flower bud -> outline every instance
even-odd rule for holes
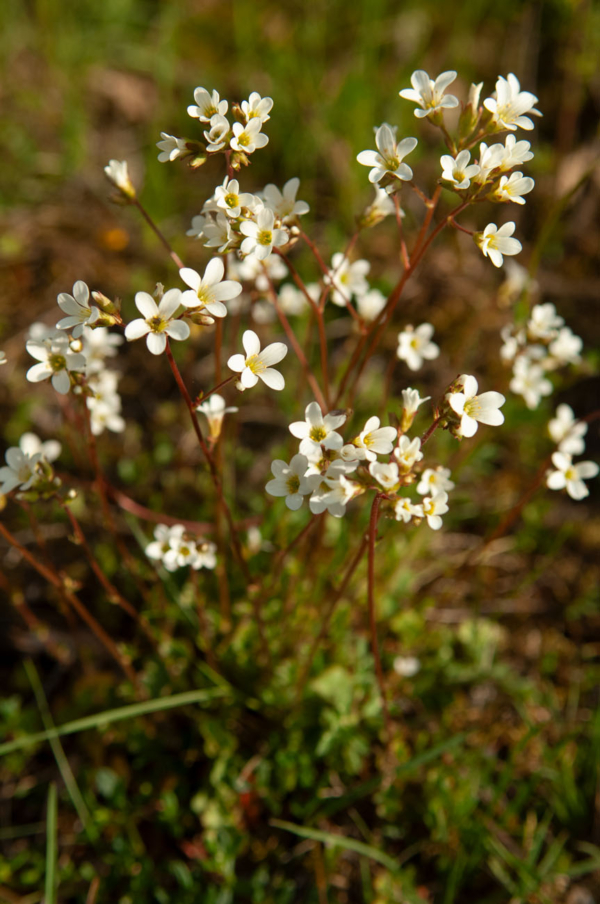
[[[119,161],[112,159],[104,169],[105,175],[109,180],[122,194],[126,198],[130,201],[136,200],[136,191],[129,176],[127,161]]]

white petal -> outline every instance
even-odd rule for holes
[[[227,364],[229,368],[235,372],[242,372],[246,366],[245,362],[246,360],[245,356],[241,354],[235,354],[229,358]]]
[[[137,292],[135,298],[135,302],[136,306],[144,318],[150,318],[156,316],[158,313],[158,307],[153,297],[149,294],[145,292]]]
[[[246,330],[243,335],[242,339],[242,343],[248,357],[260,354],[260,341],[258,336],[253,330]]]
[[[208,264],[205,270],[203,281],[204,285],[213,285],[220,282],[223,278],[224,272],[224,265],[221,258],[215,257]]]
[[[190,334],[190,327],[185,321],[177,320],[169,324],[165,329],[167,335],[177,340],[184,340],[188,338]]]
[[[67,371],[63,370],[54,374],[51,380],[53,388],[60,394],[68,394],[70,387],[70,379]]]
[[[190,268],[183,268],[179,270],[179,274],[184,283],[196,292],[197,292],[202,280],[199,274],[194,270]]]
[[[161,354],[165,351],[167,338],[164,332],[160,333],[149,333],[147,337],[147,346],[150,352],[155,355]]]
[[[260,377],[265,384],[270,388],[276,390],[282,390],[285,386],[285,382],[284,378],[280,372],[272,368],[268,368],[259,374]]]
[[[130,341],[138,339],[150,332],[150,327],[146,320],[140,319],[136,319],[127,325],[125,329],[125,336],[128,341]]]
[[[240,381],[245,388],[251,388],[257,384],[258,378],[256,374],[251,371],[249,367],[245,367],[241,375]]]
[[[278,363],[288,354],[288,348],[283,342],[275,342],[266,347],[260,354],[260,361],[268,367]]]
[[[158,307],[159,314],[166,319],[169,319],[174,313],[180,305],[182,293],[179,289],[174,288],[167,291],[163,296]]]

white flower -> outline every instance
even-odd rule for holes
[[[203,231],[206,224],[212,221],[206,216],[201,214],[193,216],[191,223],[191,228],[186,231],[186,235],[199,239],[203,237],[204,233]]]
[[[411,77],[412,89],[403,89],[398,93],[402,98],[416,102],[420,107],[414,111],[416,118],[421,118],[445,109],[456,108],[459,103],[457,98],[452,95],[443,96],[446,89],[456,78],[458,74],[454,71],[447,71],[440,74],[434,82],[425,70],[416,70]]]
[[[228,367],[235,372],[241,373],[240,382],[243,388],[250,388],[256,385],[259,378],[270,388],[276,390],[282,390],[285,385],[284,376],[271,366],[278,363],[287,355],[288,350],[286,345],[281,342],[274,342],[261,351],[260,340],[256,333],[250,330],[246,330],[243,335],[242,340],[246,355],[238,354],[231,356],[228,361]]]
[[[10,447],[5,454],[6,466],[0,468],[0,496],[6,495],[17,487],[24,491],[31,488],[38,476],[36,464],[42,460],[42,456],[39,452],[32,455],[26,453],[18,447]]]
[[[239,282],[231,280],[223,280],[224,272],[224,264],[221,258],[214,257],[208,263],[202,276],[196,271],[190,268],[183,268],[179,271],[181,279],[191,288],[182,293],[180,301],[185,307],[205,311],[214,317],[221,318],[226,316],[227,308],[222,302],[236,297],[242,292],[242,287]]]
[[[474,112],[477,112],[479,110],[480,100],[481,91],[483,86],[483,82],[476,84],[472,83],[469,89],[467,102],[467,106],[471,106]]]
[[[232,236],[230,221],[226,214],[219,212],[214,220],[207,221],[203,226],[202,233],[207,240],[203,245],[210,248],[215,247],[220,254],[226,250]]]
[[[325,284],[333,287],[331,294],[331,301],[338,306],[345,306],[351,295],[364,295],[370,289],[365,277],[370,268],[369,262],[365,260],[349,261],[342,252],[332,255],[330,271],[324,277]]]
[[[396,673],[402,677],[412,678],[420,671],[421,665],[419,659],[413,656],[396,656],[393,662],[393,668]]]
[[[4,351],[0,351],[0,365],[6,364],[7,360],[6,355]]]
[[[364,211],[361,219],[366,225],[370,226],[374,225],[382,220],[386,217],[395,213],[395,206],[387,191],[375,184],[375,197],[371,204]],[[400,216],[404,216],[403,210]]]
[[[477,432],[478,423],[497,426],[504,422],[504,416],[499,409],[506,402],[505,398],[501,393],[494,391],[489,391],[477,396],[478,386],[476,378],[470,375],[462,375],[459,379],[464,391],[450,394],[449,403],[454,412],[460,417],[460,429],[462,436],[469,438]]]
[[[187,152],[186,140],[169,134],[165,132],[161,132],[161,140],[155,144],[161,152],[158,156],[158,162],[172,162]]]
[[[529,92],[521,91],[519,81],[512,72],[506,79],[500,76],[496,83],[495,98],[488,98],[484,100],[484,107],[493,114],[493,120],[499,128],[514,131],[518,127],[528,130],[532,130],[534,125],[531,119],[523,114],[530,113],[541,117],[542,114],[533,108],[538,100],[536,96]]]
[[[187,535],[182,524],[171,526],[160,524],[154,530],[154,541],[149,544],[145,550],[147,556],[156,561],[160,561],[168,571],[173,572],[179,568],[188,565],[197,570],[203,567],[213,569],[216,564],[216,545],[211,542],[197,542]]]
[[[425,497],[422,504],[424,513],[430,528],[434,530],[439,530],[442,526],[442,520],[441,515],[445,514],[448,510],[447,500],[449,495],[443,491],[437,491],[431,496]]]
[[[270,119],[269,114],[273,106],[273,100],[270,96],[262,98],[257,92],[252,92],[249,97],[249,101],[243,100],[240,106],[247,122],[254,118],[258,118],[262,124]]]
[[[168,526],[164,524],[158,524],[154,530],[154,541],[147,545],[145,549],[145,553],[148,558],[157,561],[163,561],[165,554],[170,550],[170,541],[172,537],[179,537],[183,535],[185,529],[183,525]]]
[[[58,305],[68,316],[60,320],[56,325],[58,329],[72,329],[72,338],[78,338],[83,334],[84,325],[94,323],[101,314],[97,307],[89,305],[89,289],[85,282],[78,280],[73,287],[73,295],[61,292],[57,297]]]
[[[355,459],[365,459],[369,461],[375,461],[378,454],[385,455],[392,452],[394,442],[397,435],[397,430],[393,427],[380,427],[380,420],[376,415],[368,419],[362,432],[351,442],[355,447]]]
[[[417,492],[421,495],[443,491],[448,492],[455,488],[455,483],[450,479],[450,469],[439,466],[435,469],[427,469],[422,473],[421,478],[416,488]]]
[[[294,511],[301,507],[304,496],[311,494],[321,479],[319,475],[307,475],[308,461],[305,455],[297,454],[291,460],[289,464],[281,460],[273,460],[271,467],[274,479],[267,483],[266,490],[269,494],[278,497],[285,496],[286,507]]]
[[[585,442],[583,438],[587,433],[589,424],[576,420],[572,408],[568,405],[563,403],[557,407],[555,417],[548,423],[548,431],[553,441],[558,444],[558,451],[570,455],[578,455],[583,453],[585,449]]]
[[[125,428],[125,422],[121,414],[121,400],[119,395],[115,393],[107,395],[103,397],[87,397],[86,404],[90,413],[90,427],[91,431],[94,436],[100,435],[106,429],[115,432],[123,432]]]
[[[242,207],[248,207],[253,204],[254,197],[251,193],[239,193],[239,182],[235,179],[230,179],[226,176],[222,185],[217,187],[215,193],[215,198],[217,206],[225,211],[228,216],[234,219],[240,216]]]
[[[429,400],[432,397],[427,397],[421,398],[418,390],[412,388],[408,388],[402,391],[402,393],[404,412],[409,416],[415,416],[420,405]]]
[[[597,463],[590,461],[580,462],[576,464],[572,463],[571,455],[561,452],[555,452],[552,456],[552,462],[557,470],[548,473],[546,484],[550,489],[557,490],[566,488],[568,495],[575,500],[580,500],[589,495],[589,491],[584,482],[585,479],[590,479],[596,476],[600,470]]]
[[[279,280],[285,277],[288,273],[288,269],[282,259],[277,255],[271,255],[262,261],[252,254],[245,257],[243,261],[232,260],[233,267],[232,271],[238,278],[249,282],[254,281],[257,290],[261,292],[267,292],[269,288],[269,278],[273,281]]]
[[[380,290],[375,288],[370,290],[363,295],[358,295],[356,302],[359,315],[366,321],[370,322],[376,319],[383,309],[386,303],[387,299]]]
[[[534,156],[530,149],[530,142],[523,140],[518,141],[513,134],[506,135],[505,144],[498,165],[500,169],[505,171],[511,169],[515,166],[520,166],[524,163],[530,161]],[[501,148],[503,146],[497,145]]]
[[[280,287],[279,296],[279,303],[281,308],[285,314],[294,316],[304,314],[308,306],[308,303],[303,292],[298,289],[295,285],[287,283]],[[268,260],[281,260],[282,259],[275,257]]]
[[[548,339],[552,339],[556,337],[560,328],[564,325],[564,320],[561,316],[557,315],[555,307],[552,303],[536,304],[532,309],[530,318],[527,325],[527,329],[531,338]]]
[[[396,520],[407,523],[414,518],[422,519],[424,516],[423,506],[420,504],[413,504],[407,497],[401,497],[396,503],[394,509]]]
[[[342,437],[335,431],[346,422],[346,414],[327,414],[323,416],[321,409],[317,402],[312,402],[305,408],[305,420],[290,424],[289,429],[292,435],[301,440],[300,449],[301,453],[308,456],[315,455],[321,455],[321,447],[330,450],[338,450],[342,448],[343,442]]]
[[[207,541],[196,544],[196,559],[192,566],[196,570],[201,568],[214,569],[216,565],[216,557],[217,547],[215,543]]]
[[[226,407],[224,398],[217,393],[213,393],[209,398],[199,404],[195,409],[200,412],[207,418],[209,429],[209,435],[214,440],[218,439],[220,435],[225,414],[232,413],[237,413],[239,409],[233,406]]]
[[[300,184],[300,180],[296,176],[287,181],[283,187],[282,193],[274,184],[267,184],[263,191],[266,206],[272,210],[276,216],[284,222],[288,219],[308,213],[310,209],[308,204],[303,201],[296,201],[296,195]]]
[[[385,175],[390,175],[404,181],[410,181],[413,177],[412,169],[406,164],[402,162],[404,157],[414,150],[418,142],[414,137],[405,138],[398,144],[389,125],[384,123],[378,129],[376,133],[376,144],[378,151],[366,150],[359,153],[356,158],[359,163],[366,166],[372,167],[368,178],[371,183],[378,183]]]
[[[29,339],[26,344],[27,351],[41,363],[33,365],[27,372],[26,377],[30,382],[38,382],[51,378],[52,387],[60,394],[67,394],[71,386],[69,372],[80,372],[85,370],[86,364],[85,356],[80,353],[72,353],[69,348],[69,338],[66,333],[56,330],[43,340]]]
[[[382,487],[387,490],[392,490],[399,484],[400,478],[398,466],[396,463],[385,464],[377,461],[372,461],[369,465],[369,472]]]
[[[530,192],[533,188],[535,184],[534,180],[529,177],[524,177],[521,172],[514,172],[509,177],[505,175],[501,177],[498,186],[490,196],[491,199],[502,202],[512,202],[522,205],[526,203],[522,196]]]
[[[38,436],[31,432],[26,432],[21,437],[19,441],[19,447],[23,453],[31,458],[35,456],[42,458],[49,463],[54,461],[60,456],[62,449],[61,443],[56,440],[50,440],[42,442]]]
[[[414,467],[415,463],[423,459],[423,454],[421,450],[421,443],[419,438],[409,439],[406,435],[402,435],[399,439],[397,448],[394,451],[394,456],[397,460],[403,472],[408,472]]]
[[[258,148],[264,147],[268,142],[268,137],[261,132],[262,123],[259,117],[251,119],[244,127],[240,122],[233,123],[233,136],[230,142],[230,146],[233,150],[251,154]]]
[[[83,342],[83,353],[86,359],[86,373],[88,377],[103,370],[105,358],[116,356],[118,347],[124,342],[123,336],[115,332],[111,332],[105,327],[97,327],[93,329],[86,326],[81,337]]]
[[[513,377],[509,385],[511,391],[522,396],[528,408],[532,410],[537,407],[542,397],[550,395],[553,390],[552,384],[545,376],[544,370],[539,364],[535,364],[527,356],[520,356],[514,361],[513,372]]]
[[[157,355],[165,351],[168,336],[176,340],[186,340],[190,334],[190,328],[186,322],[172,318],[181,303],[182,293],[178,288],[168,290],[162,297],[158,306],[149,292],[136,292],[135,301],[136,307],[143,317],[130,322],[125,328],[125,337],[129,342],[145,336],[148,349],[152,354]]]
[[[111,183],[116,187],[126,196],[132,199],[136,196],[135,189],[130,179],[128,171],[128,165],[126,161],[118,161],[112,158],[107,166],[104,167],[104,173]]]
[[[423,323],[415,329],[412,325],[408,325],[398,336],[397,358],[405,361],[410,370],[415,371],[421,368],[424,360],[433,360],[439,356],[440,350],[436,344],[430,341],[435,328],[429,323]]]
[[[502,144],[498,143],[491,145],[489,148],[486,143],[481,142],[478,163],[479,167],[479,171],[474,180],[479,184],[484,184],[488,179],[490,173],[501,166],[505,150]]]
[[[515,222],[507,222],[499,228],[493,223],[488,224],[482,233],[475,234],[475,240],[484,255],[489,257],[492,263],[497,267],[503,266],[503,255],[511,256],[519,253],[522,249],[522,245],[518,240],[511,237],[515,230]]]
[[[581,351],[583,347],[583,342],[581,338],[573,333],[569,327],[562,327],[559,331],[557,337],[548,345],[548,350],[552,358],[556,359],[556,363],[559,365],[580,363],[581,358]]]
[[[273,247],[279,247],[285,245],[289,240],[289,234],[285,228],[274,228],[275,216],[271,209],[264,207],[256,214],[256,222],[249,220],[242,222],[240,228],[241,233],[246,236],[241,245],[241,253],[246,254],[253,254],[260,260],[264,260],[271,254]]]
[[[226,146],[230,133],[231,127],[227,118],[223,115],[216,113],[210,118],[210,129],[204,131],[203,134],[207,143],[206,150],[211,153],[220,151]]]
[[[345,515],[346,505],[350,500],[363,491],[360,485],[348,479],[346,475],[355,469],[355,463],[348,463],[341,460],[336,460],[330,464],[325,476],[319,479],[320,483],[315,489],[309,501],[309,506],[313,514],[320,514],[326,510],[335,517],[339,518]]]
[[[204,122],[209,122],[215,114],[226,115],[228,108],[228,102],[225,100],[221,101],[219,94],[215,89],[211,94],[202,87],[197,87],[194,92],[194,99],[197,104],[188,106],[187,111],[189,116]]]
[[[468,150],[462,150],[455,158],[449,155],[443,155],[440,160],[442,167],[442,179],[453,183],[457,189],[462,190],[469,188],[471,179],[479,173],[480,169],[477,164],[473,164],[469,165],[470,153]]]

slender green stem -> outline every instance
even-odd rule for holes
[[[384,716],[386,734],[388,743],[392,737],[392,727],[388,705],[383,671],[378,643],[375,608],[375,548],[380,502],[387,496],[383,493],[378,493],[375,497],[371,510],[369,526],[368,555],[368,607],[372,654],[374,658],[376,675],[379,688]]]
[[[47,806],[46,829],[46,861],[45,884],[45,895],[44,900],[45,904],[56,904],[58,847],[57,842],[57,789],[55,783],[51,783],[48,791]]]

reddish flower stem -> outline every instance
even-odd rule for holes
[[[150,227],[157,236],[176,265],[179,269],[183,269],[184,265],[181,259],[173,249],[161,231],[147,212],[139,200],[136,197],[133,201],[134,206],[138,209],[141,214]]]

